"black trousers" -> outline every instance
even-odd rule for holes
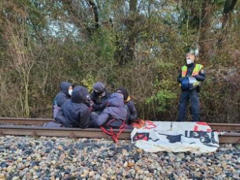
[[[200,109],[199,96],[197,90],[193,90],[189,91],[182,91],[180,98],[179,107],[178,121],[185,121],[187,109],[187,107],[190,99],[191,104],[191,108],[192,120],[195,121],[200,121]]]

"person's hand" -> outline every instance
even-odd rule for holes
[[[196,83],[197,81],[197,80],[194,76],[190,76],[189,79],[189,83],[192,84]]]
[[[196,77],[196,75],[191,77],[195,80],[197,80]]]

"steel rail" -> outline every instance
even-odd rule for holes
[[[38,125],[42,126],[45,123],[47,123],[55,120],[48,118],[21,118],[5,117],[0,117],[0,124],[7,124],[22,125]]]
[[[0,135],[3,136],[7,135],[24,136],[41,136],[60,137],[81,138],[97,138],[97,139],[101,138],[105,138],[110,139],[110,137],[102,132],[100,129],[95,129],[87,128],[89,129],[71,128],[56,128],[36,127],[26,126],[6,125],[0,125]],[[220,143],[223,144],[240,144],[240,133],[224,133],[219,135]],[[130,140],[130,135],[131,131],[130,130],[126,130],[120,135],[119,139],[122,140]]]
[[[55,120],[48,118],[18,118],[4,117],[0,117],[0,124],[5,124],[22,125],[40,126],[41,126],[45,123],[47,123]],[[225,131],[240,131],[240,123],[208,123],[214,131],[220,131],[218,132]]]
[[[0,125],[0,136],[3,135],[20,135],[25,136],[23,135],[32,136],[42,136],[61,137],[80,138],[111,138],[111,137],[102,132],[101,129],[93,128],[82,129],[80,128],[66,128],[62,127],[58,128],[36,127],[26,126],[6,125]],[[130,139],[130,135],[131,131],[129,130],[125,130],[121,135],[119,139],[126,140]],[[117,129],[113,131],[117,132]]]
[[[219,140],[221,144],[240,144],[240,133],[224,133],[226,134],[219,135]]]

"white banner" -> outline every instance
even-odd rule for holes
[[[137,147],[149,152],[167,151],[168,152],[185,152],[187,151],[197,153],[202,153],[215,152],[219,146],[218,132],[213,132],[208,124],[204,122],[160,122],[146,121],[145,126],[139,129],[135,128],[133,130],[131,133],[131,140]]]

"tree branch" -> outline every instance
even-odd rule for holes
[[[99,27],[99,18],[98,9],[95,3],[91,0],[87,0],[91,7],[92,7],[94,15],[95,25],[95,29],[98,29]]]

